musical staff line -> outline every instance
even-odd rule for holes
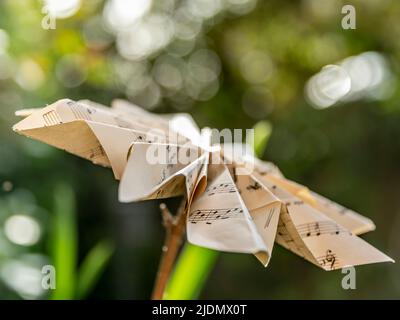
[[[228,219],[238,215],[238,214],[243,213],[243,209],[237,207],[235,208],[231,208],[209,209],[203,209],[195,210],[189,214],[189,222],[195,224],[199,222],[204,222],[207,224],[212,224],[213,221]]]
[[[334,222],[334,221],[325,220],[316,222],[301,224],[296,226],[296,229],[302,238],[318,236],[329,234],[333,235],[337,235],[345,233],[351,234],[351,232]]]
[[[43,115],[43,119],[45,123],[46,126],[50,126],[55,125],[62,123],[62,122],[57,112],[53,110],[52,110],[44,114]]]
[[[90,108],[82,106],[81,104],[74,102],[70,103],[68,103],[76,119],[88,120],[92,120],[91,116],[89,115],[93,112]]]
[[[212,186],[208,187],[205,191],[206,195],[211,196],[216,194],[231,193],[237,192],[236,191],[236,189],[233,183],[227,182],[229,183],[222,183]]]
[[[302,205],[305,203],[301,200],[296,200],[294,201],[289,201],[285,203],[287,205],[285,206],[296,205]]]

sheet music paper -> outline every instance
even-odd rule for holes
[[[276,235],[278,223],[282,208],[282,203],[272,192],[257,180],[254,176],[248,175],[242,175],[240,174],[236,176],[236,185],[251,216],[257,229],[257,231],[261,237],[267,249],[266,253],[256,253],[256,256],[266,267],[269,262],[271,257]]]
[[[256,174],[263,185],[264,183],[285,205],[287,212],[286,221],[282,221],[283,226],[289,224],[295,227],[287,229],[289,234],[299,248],[292,251],[297,254],[301,253],[306,259],[326,270],[332,270],[348,266],[352,266],[372,263],[389,261],[393,262],[393,260],[370,245],[347,229],[342,226],[301,199],[295,196],[268,179],[264,176]],[[284,246],[291,250],[290,244],[286,238],[278,233],[277,241],[283,243]],[[311,258],[307,251],[311,252]]]
[[[24,109],[17,113],[25,118],[12,127],[16,132],[64,150],[100,165],[112,168],[116,179],[120,179],[119,192],[119,201],[126,202],[171,197],[181,195],[187,196],[187,237],[191,243],[220,251],[253,253],[265,267],[270,261],[275,242],[325,270],[333,270],[347,266],[390,261],[394,261],[356,235],[376,229],[374,223],[369,219],[332,201],[285,177],[275,164],[257,159],[252,155],[229,157],[228,150],[235,146],[211,146],[209,132],[200,130],[188,114],[155,115],[125,100],[113,100],[111,108],[88,100],[75,101],[63,99],[41,109]],[[149,162],[149,155],[165,155],[164,161]],[[221,160],[230,160],[229,164]]]
[[[306,187],[292,181],[270,174],[265,177],[289,192],[298,197],[327,216],[351,231],[355,234],[359,235],[360,234],[375,230],[375,224],[369,219],[332,201],[316,193],[312,192]]]
[[[112,167],[115,177],[120,179],[126,163],[128,149],[133,142],[167,142],[171,140],[189,142],[185,138],[176,133],[176,138],[170,136],[171,131],[161,131],[154,130],[158,122],[162,123],[161,127],[165,128],[165,120],[156,116],[151,117],[151,127],[145,127],[139,124],[137,119],[131,118],[104,106],[92,102],[88,104],[80,103],[67,99],[62,99],[51,105],[33,112],[26,118],[12,128],[17,132],[67,151],[101,165]]]
[[[132,147],[126,167],[120,183],[119,194],[120,201],[125,202],[170,197],[181,195],[185,192],[190,195],[193,191],[193,187],[206,156],[199,156],[199,150],[176,145],[166,144],[134,143]],[[149,163],[149,151],[155,147],[154,151],[162,153],[165,155],[168,161],[164,163]],[[183,153],[189,157],[187,164],[178,162],[179,153]]]
[[[187,232],[189,242],[217,250],[235,252],[258,253],[267,253],[267,249],[256,229],[254,222],[249,213],[241,197],[227,168],[222,164],[210,164],[208,173],[209,177],[208,185],[204,193],[193,201],[187,219]]]
[[[114,99],[111,104],[111,108],[114,113],[119,115],[120,120],[124,119],[127,120],[127,125],[133,122],[136,125],[142,128],[142,130],[149,130],[151,127],[151,131],[156,133],[158,132],[163,135],[170,136],[172,126],[170,126],[170,120],[167,116],[163,115],[156,115],[149,112],[127,101],[119,99]],[[190,141],[186,136],[176,131],[174,133],[170,139],[168,140],[172,143],[186,143]]]

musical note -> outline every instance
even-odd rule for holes
[[[256,169],[259,175],[264,176],[268,175],[272,173],[272,174],[277,171],[276,166],[275,168],[265,169],[259,169],[261,168]]]
[[[205,192],[208,196],[211,196],[217,194],[228,193],[232,193],[236,192],[236,189],[233,183],[227,182],[229,183],[221,183],[217,185],[211,186],[206,189]]]
[[[88,107],[84,107],[84,106],[74,101],[68,101],[67,104],[71,109],[76,119],[88,120],[92,120],[91,114],[94,113],[95,113],[95,109],[92,109]]]
[[[135,135],[133,139],[136,142],[144,142],[151,143],[159,141],[156,138],[149,136],[146,134],[137,134],[139,135]]]
[[[339,263],[338,259],[335,253],[332,252],[332,250],[328,249],[325,255],[317,258],[318,263],[322,266],[328,265],[332,271],[338,267]]]
[[[251,184],[246,187],[247,190],[252,191],[257,190],[261,188],[261,185],[256,181],[254,181],[254,184]]]
[[[106,155],[104,150],[102,146],[101,147],[100,145],[95,148],[89,149],[88,154],[89,152],[89,158],[91,159],[95,159],[99,157],[105,156]]]
[[[262,164],[256,164],[256,171],[262,176],[266,176],[271,174],[274,175],[281,175],[279,170],[277,166],[271,163],[264,163]]]
[[[328,234],[334,235],[338,235],[342,233],[347,233],[351,235],[352,233],[346,229],[345,229],[333,221],[325,220],[323,221],[316,222],[301,224],[296,226],[296,228],[302,238],[317,236]]]
[[[232,173],[233,179],[236,184],[237,181],[237,176],[236,167],[234,166],[232,166]]]
[[[294,243],[294,240],[291,235],[287,229],[285,222],[281,219],[279,219],[277,231],[277,237],[281,238],[289,247],[292,244],[290,243]]]
[[[304,203],[304,202],[300,200],[296,200],[296,201],[289,202],[291,201],[289,201],[285,203],[287,205],[285,206],[296,205],[303,205]],[[275,187],[276,189],[276,186]]]
[[[162,183],[174,173],[175,169],[178,166],[170,159],[169,158],[170,162],[165,165],[164,166],[161,171],[160,178],[160,179],[158,182],[158,184],[160,184]]]
[[[219,209],[205,209],[195,210],[189,214],[189,222],[195,224],[199,222],[204,222],[207,224],[212,224],[212,221],[227,219],[228,219],[243,212],[244,211],[240,208],[223,208]]]
[[[286,248],[287,248],[302,257],[305,257],[305,253],[303,251],[303,244],[293,238],[281,216],[279,220],[278,225],[276,239],[277,242]]]
[[[316,222],[314,226],[315,235],[317,236],[321,235],[321,232],[320,227],[318,222]],[[310,235],[310,231],[307,235],[309,236]]]

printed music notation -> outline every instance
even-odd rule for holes
[[[184,182],[179,180],[174,180],[166,186],[161,187],[150,197],[153,199],[158,199],[173,195],[174,196],[180,194],[184,186]]]
[[[133,124],[132,126],[131,122],[127,121],[124,119],[123,119],[121,115],[117,115],[119,116],[114,116],[114,121],[116,122],[117,126],[122,128],[129,129],[134,129]]]
[[[271,174],[272,174],[277,170],[276,167],[273,167],[269,168],[261,168],[257,169],[257,171],[261,176],[265,176]]]
[[[326,254],[322,256],[316,258],[318,263],[322,266],[329,266],[330,269],[333,270],[338,268],[340,264],[337,255],[329,249],[326,252]]]
[[[326,220],[322,221],[297,225],[296,228],[302,238],[304,238],[324,235],[328,234],[333,235],[337,235],[345,233],[351,234],[351,232],[345,229],[333,221]]]
[[[250,191],[254,191],[260,189],[261,187],[261,185],[256,181],[254,181],[254,184],[251,184],[246,187],[246,189]]]
[[[97,111],[94,109],[92,109],[74,101],[68,101],[67,104],[70,108],[74,115],[76,119],[88,120],[92,120],[91,114],[95,113]]]
[[[291,235],[287,229],[285,222],[280,219],[278,223],[277,232],[277,236],[281,237],[287,244],[292,243],[294,243],[294,240]]]
[[[174,164],[170,163],[165,165],[164,166],[161,171],[160,178],[157,184],[161,184],[162,183],[173,174],[175,166]]]
[[[267,229],[269,226],[273,216],[275,212],[276,207],[275,206],[271,207],[268,211],[267,217],[264,227],[264,229]]]
[[[56,125],[62,123],[62,121],[60,118],[60,117],[56,111],[52,110],[50,110],[50,111],[44,114],[43,113],[43,118],[45,125],[45,126],[49,126]]]
[[[195,224],[199,222],[204,222],[207,224],[212,224],[212,222],[219,220],[228,219],[239,214],[243,212],[242,208],[231,208],[213,209],[209,209],[195,210],[189,214],[189,222]]]
[[[92,159],[97,159],[95,158],[106,156],[106,154],[102,146],[100,146],[100,145],[96,147],[88,150],[89,158]]]
[[[285,203],[287,205],[285,206],[296,205],[302,205],[305,203],[301,200],[297,200],[295,201],[289,201]],[[275,185],[275,187],[274,190],[276,187]]]
[[[232,166],[232,176],[235,183],[237,182],[237,171],[235,166]]]
[[[271,170],[261,170],[263,171],[258,171],[258,172],[261,176],[265,176],[271,173],[273,171]]]
[[[236,192],[236,189],[233,183],[227,182],[229,183],[222,183],[208,187],[205,191],[206,195],[209,196],[216,195],[214,194],[232,193]]]
[[[273,163],[269,163],[264,165],[263,165],[259,167],[256,167],[256,171],[262,176],[265,176],[270,174],[279,173],[279,170],[277,166],[272,164]]]
[[[299,255],[302,257],[306,257],[305,256],[302,249],[302,245],[294,240],[294,239],[287,228],[286,224],[280,219],[278,223],[278,225],[276,239],[280,244]]]

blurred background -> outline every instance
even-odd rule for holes
[[[261,158],[275,162],[287,177],[308,186],[313,190],[373,219],[378,230],[362,237],[398,261],[400,257],[400,99],[399,69],[400,47],[400,2],[393,0],[326,1],[314,0],[290,1],[266,0],[134,0],[46,0],[1,0],[0,5],[0,299],[94,298],[126,299],[150,297],[164,236],[157,200],[126,205],[117,202],[117,183],[111,171],[51,147],[16,135],[10,128],[18,121],[13,112],[24,107],[41,107],[62,98],[89,99],[108,105],[113,98],[125,98],[155,113],[189,112],[201,127],[230,128],[250,128],[261,123],[268,133],[269,142]],[[357,290],[342,290],[340,271],[325,272],[276,245],[269,267],[265,269],[252,255],[221,253],[199,298],[310,299],[400,298],[400,264],[380,264],[357,267]],[[59,277],[56,291],[42,289],[42,265],[55,264]],[[356,10],[356,29],[342,29],[342,6],[352,4]]]

